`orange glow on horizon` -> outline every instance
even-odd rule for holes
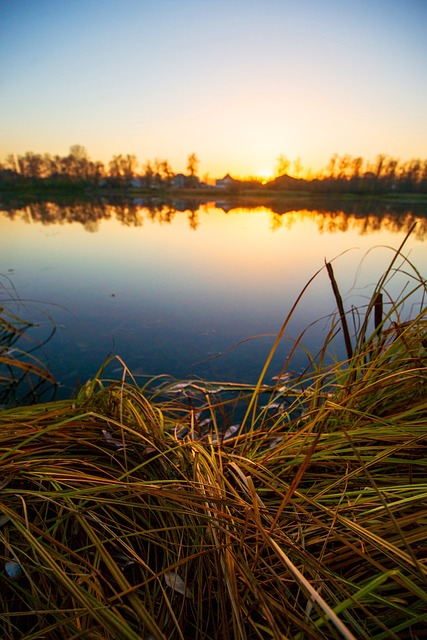
[[[274,178],[273,172],[270,170],[264,169],[262,170],[257,172],[256,177],[263,183],[261,184],[265,184]]]

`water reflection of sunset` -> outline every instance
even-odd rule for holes
[[[2,212],[0,216],[1,249],[0,273],[7,275],[20,297],[49,303],[49,312],[59,326],[56,339],[61,346],[61,359],[70,370],[88,367],[81,375],[92,376],[111,347],[131,366],[153,374],[166,371],[179,377],[199,374],[211,378],[218,373],[214,368],[191,369],[193,362],[203,362],[249,336],[276,332],[302,289],[315,272],[321,270],[300,305],[289,327],[289,335],[295,336],[312,322],[335,311],[334,301],[323,261],[336,259],[334,267],[346,306],[364,304],[373,284],[383,272],[406,233],[415,216],[389,213],[362,217],[340,211],[323,213],[317,210],[294,210],[280,214],[267,208],[224,208],[210,203],[190,208],[159,205],[150,208],[130,202],[120,205],[94,203],[62,207],[53,203],[40,203]],[[254,372],[265,354],[263,341],[241,347],[221,362],[220,369],[225,377],[235,375],[235,371],[227,370],[229,360],[239,371]],[[427,258],[423,242],[427,219],[419,217],[418,228],[405,249],[422,274],[427,271]],[[307,335],[309,349],[316,349],[317,332],[325,328],[325,320]],[[393,293],[406,284],[401,278],[390,286]],[[50,357],[63,375],[56,351]]]
[[[69,206],[61,205],[54,202],[35,202],[20,208],[8,207],[2,214],[12,220],[19,219],[29,223],[40,223],[44,225],[65,224],[81,224],[88,232],[97,232],[100,222],[114,220],[125,226],[139,227],[149,223],[156,223],[162,227],[171,224],[177,225],[185,217],[189,226],[194,230],[198,230],[209,220],[210,225],[223,225],[224,213],[228,221],[227,226],[230,231],[237,222],[240,216],[257,216],[257,226],[264,217],[259,215],[264,212],[269,217],[269,230],[276,231],[282,227],[289,230],[296,224],[303,220],[310,221],[321,234],[345,233],[353,231],[361,235],[382,231],[394,233],[408,232],[412,225],[417,222],[414,234],[420,240],[425,238],[427,233],[427,216],[417,215],[410,206],[400,210],[395,210],[389,205],[377,210],[347,211],[341,208],[324,210],[302,208],[294,209],[281,206],[259,206],[247,207],[237,206],[228,200],[193,204],[179,201],[173,204],[158,203],[150,206],[144,206],[136,200],[120,204],[108,204],[104,202],[74,203]]]
[[[131,267],[140,268],[142,262],[148,271],[156,264],[156,273],[163,273],[165,278],[174,280],[176,271],[183,278],[200,279],[207,286],[219,275],[225,278],[232,272],[241,287],[249,291],[254,283],[263,283],[266,290],[277,286],[277,272],[300,274],[299,281],[309,278],[322,264],[324,259],[332,259],[343,251],[359,247],[363,252],[375,244],[396,245],[416,220],[417,224],[413,234],[413,243],[425,239],[427,230],[427,218],[417,217],[409,213],[402,215],[392,213],[360,216],[347,214],[342,211],[326,212],[305,209],[289,211],[281,215],[265,207],[231,209],[210,203],[190,209],[161,205],[149,208],[132,203],[108,205],[93,202],[88,208],[84,204],[65,207],[50,202],[31,204],[23,208],[3,212],[2,235],[11,248],[19,242],[19,251],[15,252],[24,259],[24,244],[28,241],[27,258],[34,250],[32,245],[35,232],[45,261],[54,262],[62,255],[63,263],[74,244],[82,256],[79,260],[90,264],[96,261],[98,265],[115,261],[115,255],[125,255],[126,267],[117,264],[118,271]],[[5,216],[14,221],[10,226],[6,224]]]

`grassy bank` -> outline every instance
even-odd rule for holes
[[[162,376],[139,387],[124,364],[121,380],[105,380],[102,371],[71,400],[12,408],[0,412],[1,509],[0,514],[0,636],[11,639],[62,638],[112,639],[285,639],[355,638],[359,639],[424,638],[427,621],[427,484],[426,463],[427,389],[427,319],[423,297],[427,283],[406,260],[401,266],[412,285],[393,303],[387,296],[387,284],[401,258],[399,251],[365,307],[349,314],[344,308],[331,264],[327,266],[338,309],[323,349],[304,374],[292,377],[284,365],[283,376],[270,387],[264,378],[274,347],[254,388],[194,381],[174,382]],[[326,357],[339,330],[344,336],[348,358],[326,367]],[[403,312],[413,293],[421,300],[410,318]],[[276,344],[284,337],[291,312],[277,337]]]

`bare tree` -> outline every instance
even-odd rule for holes
[[[327,176],[327,177],[331,178],[335,178],[336,176],[338,157],[339,156],[335,153],[331,158],[326,168]]]
[[[351,168],[352,160],[351,156],[347,154],[345,154],[339,158],[339,164],[338,162],[339,172],[338,177],[342,179],[347,178],[349,177],[349,173]]]
[[[37,179],[42,178],[46,176],[45,165],[44,159],[42,155],[31,152],[27,152],[24,156],[18,156],[17,160],[19,168],[20,173],[25,177],[33,179]]]
[[[147,161],[143,167],[143,174],[145,179],[145,183],[148,188],[149,188],[153,185],[154,171],[154,170],[150,161]]]
[[[383,154],[378,154],[376,160],[375,174],[378,179],[382,176],[385,166],[386,156]]]
[[[10,154],[6,157],[5,164],[5,168],[15,172],[17,173],[18,171],[18,166],[17,161],[14,154]]]
[[[198,166],[200,162],[196,154],[194,153],[190,153],[187,159],[187,171],[190,176],[194,176],[197,175]]]
[[[277,158],[276,163],[275,176],[278,177],[287,174],[288,170],[289,170],[290,162],[286,157],[286,156],[282,154]]]
[[[297,159],[293,161],[293,174],[295,178],[299,178],[302,172],[303,168],[301,161],[302,160],[298,157]]]
[[[352,177],[357,179],[360,175],[362,170],[363,164],[363,158],[359,156],[359,157],[354,158],[351,163]]]

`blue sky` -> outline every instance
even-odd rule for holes
[[[134,153],[142,164],[149,159],[168,159],[175,171],[185,170],[188,153],[195,152],[201,160],[200,173],[220,178],[227,170],[236,175],[262,175],[274,171],[277,157],[282,154],[316,171],[325,166],[334,152],[373,159],[380,152],[404,159],[427,158],[427,1],[362,0],[358,2],[330,0],[63,0],[0,0],[0,161],[9,153],[40,152],[65,155],[73,143],[85,146],[92,158],[107,161],[116,153]]]

